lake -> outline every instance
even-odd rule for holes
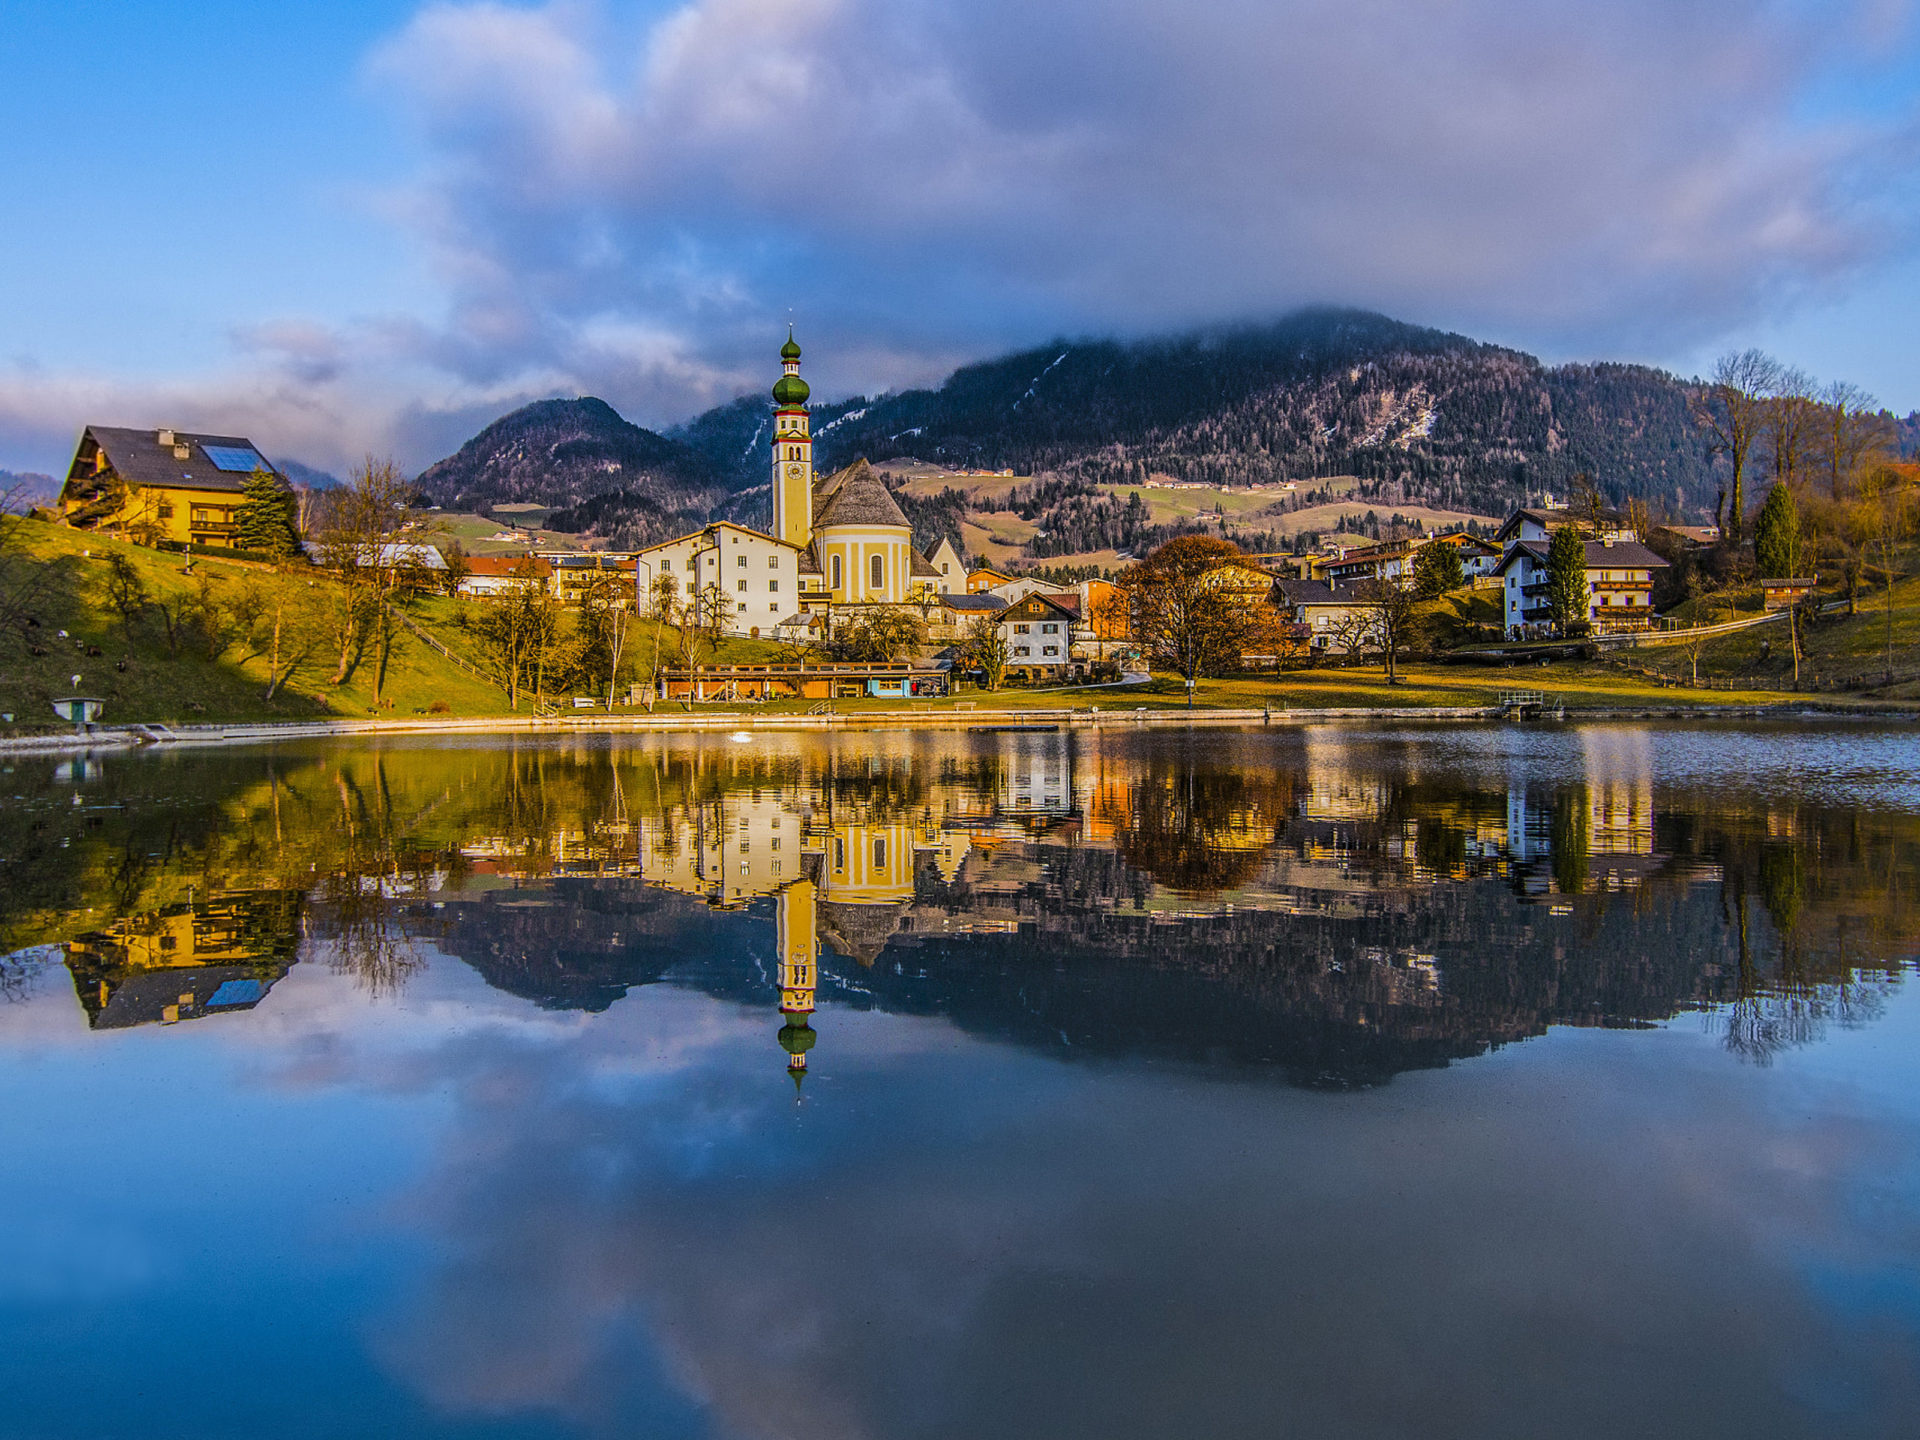
[[[0,761],[0,1434],[9,1437],[1066,1437],[1913,1436],[1920,1425],[1920,748],[1910,727],[1807,725],[1332,726],[1262,730],[415,739]]]

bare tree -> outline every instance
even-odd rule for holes
[[[1893,667],[1893,588],[1898,576],[1898,550],[1911,532],[1913,520],[1913,482],[1902,468],[1890,464],[1877,467],[1864,478],[1856,503],[1861,529],[1869,545],[1879,556],[1884,585],[1886,669],[1890,675]]]
[[[1374,636],[1381,650],[1387,682],[1391,685],[1398,683],[1397,666],[1400,652],[1413,642],[1418,625],[1419,607],[1416,595],[1393,580],[1376,578],[1361,582],[1356,588],[1359,599],[1372,611]]]
[[[1732,472],[1727,511],[1721,519],[1723,533],[1730,542],[1738,542],[1744,531],[1745,488],[1755,447],[1764,434],[1768,415],[1768,400],[1781,374],[1779,363],[1755,348],[1721,357],[1708,384],[1697,394],[1692,408],[1696,422],[1706,434],[1711,452],[1727,456]]]
[[[1843,381],[1830,384],[1820,394],[1821,407],[1813,443],[1817,465],[1826,478],[1830,500],[1844,501],[1860,471],[1891,456],[1896,433],[1891,418],[1881,411],[1873,397],[1856,385]]]
[[[1813,452],[1820,428],[1820,409],[1813,380],[1799,369],[1782,368],[1778,372],[1766,396],[1763,414],[1765,432],[1763,442],[1773,478],[1793,486],[1798,484]]]
[[[333,573],[343,591],[327,608],[338,656],[331,684],[344,684],[370,639],[379,646],[381,670],[391,649],[396,621],[389,613],[402,578],[397,546],[413,495],[412,487],[391,462],[369,458],[354,472],[349,486],[326,494],[315,533],[315,546],[321,563]],[[376,675],[375,702],[383,676]]]
[[[996,691],[1004,681],[1010,650],[1007,638],[998,616],[994,614],[982,614],[974,617],[968,624],[961,648],[962,663],[983,673],[987,690]]]

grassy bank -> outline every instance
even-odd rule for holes
[[[410,635],[398,646],[388,666],[380,711],[373,707],[372,664],[363,656],[340,685],[329,684],[336,656],[315,652],[270,701],[264,698],[267,662],[242,642],[214,649],[196,634],[169,646],[167,618],[207,597],[227,605],[244,589],[312,611],[331,581],[304,573],[277,573],[268,567],[225,559],[195,558],[188,574],[182,557],[57,526],[21,521],[19,534],[25,557],[13,564],[34,566],[32,584],[17,631],[0,639],[0,709],[14,714],[13,732],[60,727],[49,702],[56,696],[79,693],[105,699],[105,722],[259,721],[422,713],[439,701],[457,716],[505,713],[505,701],[496,688],[463,672]],[[109,597],[110,557],[122,555],[147,593],[148,607],[129,620],[114,611]]]
[[[161,612],[207,594],[221,600],[248,588],[308,609],[324,606],[333,582],[304,570],[282,573],[245,562],[199,558],[185,574],[182,558],[38,522],[21,522],[18,533],[37,572],[25,624],[0,639],[0,708],[17,717],[0,735],[62,729],[49,702],[74,691],[104,698],[106,723],[246,722],[437,715],[481,719],[511,714],[501,689],[471,672],[485,668],[474,634],[462,621],[476,603],[429,597],[415,608],[414,622],[457,657],[451,661],[415,635],[404,636],[389,664],[380,708],[373,706],[372,658],[362,656],[339,685],[330,683],[336,655],[316,652],[271,701],[264,698],[266,661],[243,645],[168,644]],[[1503,690],[1536,690],[1571,709],[1691,705],[1771,705],[1812,698],[1844,704],[1848,694],[1895,701],[1920,700],[1920,677],[1911,658],[1920,639],[1920,579],[1896,585],[1893,598],[1893,683],[1886,683],[1887,626],[1880,594],[1865,598],[1856,617],[1833,616],[1808,629],[1802,690],[1794,692],[1784,625],[1708,641],[1700,657],[1701,686],[1691,686],[1689,656],[1679,648],[1628,651],[1607,660],[1491,667],[1421,663],[1402,666],[1400,683],[1389,686],[1377,665],[1201,681],[1194,698],[1197,707],[1248,709],[1436,708],[1493,705]],[[837,700],[837,713],[940,712],[1074,708],[1177,710],[1187,707],[1185,688],[1165,676],[1143,685],[969,692],[941,701]],[[619,693],[659,655],[666,664],[677,651],[678,633],[641,620],[629,630]],[[150,597],[150,608],[129,621],[116,613],[109,599],[110,556],[124,556]],[[1478,591],[1447,602],[1444,628],[1466,638],[1488,623],[1494,599]],[[744,663],[781,659],[784,648],[766,641],[725,641],[711,660]],[[768,713],[805,712],[818,702],[784,701],[757,707],[711,701],[699,710],[750,708]]]

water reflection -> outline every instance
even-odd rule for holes
[[[1911,1059],[1920,1010],[1897,986],[1914,950],[1920,805],[1898,799],[1912,749],[1900,735],[1840,727],[1817,733],[1610,728],[856,737],[406,745],[100,758],[92,770],[17,766],[0,820],[0,1033],[0,1201],[15,1228],[0,1278],[0,1378],[12,1433],[943,1437],[1897,1435],[1920,1402],[1920,1169]],[[1871,798],[1778,780],[1786,743]],[[208,1335],[248,1335],[248,1364],[198,1386]],[[272,1217],[238,1243],[231,1215]],[[74,1336],[116,1336],[110,1359]]]
[[[1731,1051],[1753,1061],[1873,1018],[1914,945],[1915,816],[1741,788],[1739,752],[1771,743],[1766,733],[1726,732],[1727,783],[1661,776],[1668,731],[1595,725],[1509,743],[1498,730],[1452,741],[1328,728],[1260,734],[1072,733],[763,737],[750,747],[683,736],[551,745],[422,746],[64,763],[7,813],[11,884],[0,910],[8,950],[58,941],[90,1024],[168,1022],[259,1004],[301,945],[378,995],[403,988],[429,948],[461,958],[494,986],[552,1009],[602,1011],[630,989],[663,981],[773,1005],[784,1063],[797,1082],[817,1052],[816,1003],[940,1015],[980,1035],[1055,1052],[1257,1065],[1317,1087],[1369,1084],[1563,1026],[1642,1026],[1693,1009],[1715,1014]],[[1859,749],[1859,732],[1834,731],[1833,745]]]

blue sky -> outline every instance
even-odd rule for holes
[[[670,3],[56,4],[0,2],[0,468],[58,470],[82,423],[177,424],[245,430],[275,453],[338,467],[371,450],[422,466],[510,406],[550,394],[599,393],[641,423],[664,425],[765,381],[772,337],[792,313],[809,339],[809,371],[825,394],[928,382],[959,362],[1063,334],[1132,333],[1273,314],[1303,302],[1355,303],[1561,358],[1628,358],[1697,371],[1725,347],[1758,342],[1823,379],[1852,378],[1903,411],[1920,405],[1910,334],[1920,292],[1914,207],[1920,48],[1907,0],[1811,6],[1771,0],[1571,0],[1546,12],[1517,0],[1054,0],[692,0]]]

